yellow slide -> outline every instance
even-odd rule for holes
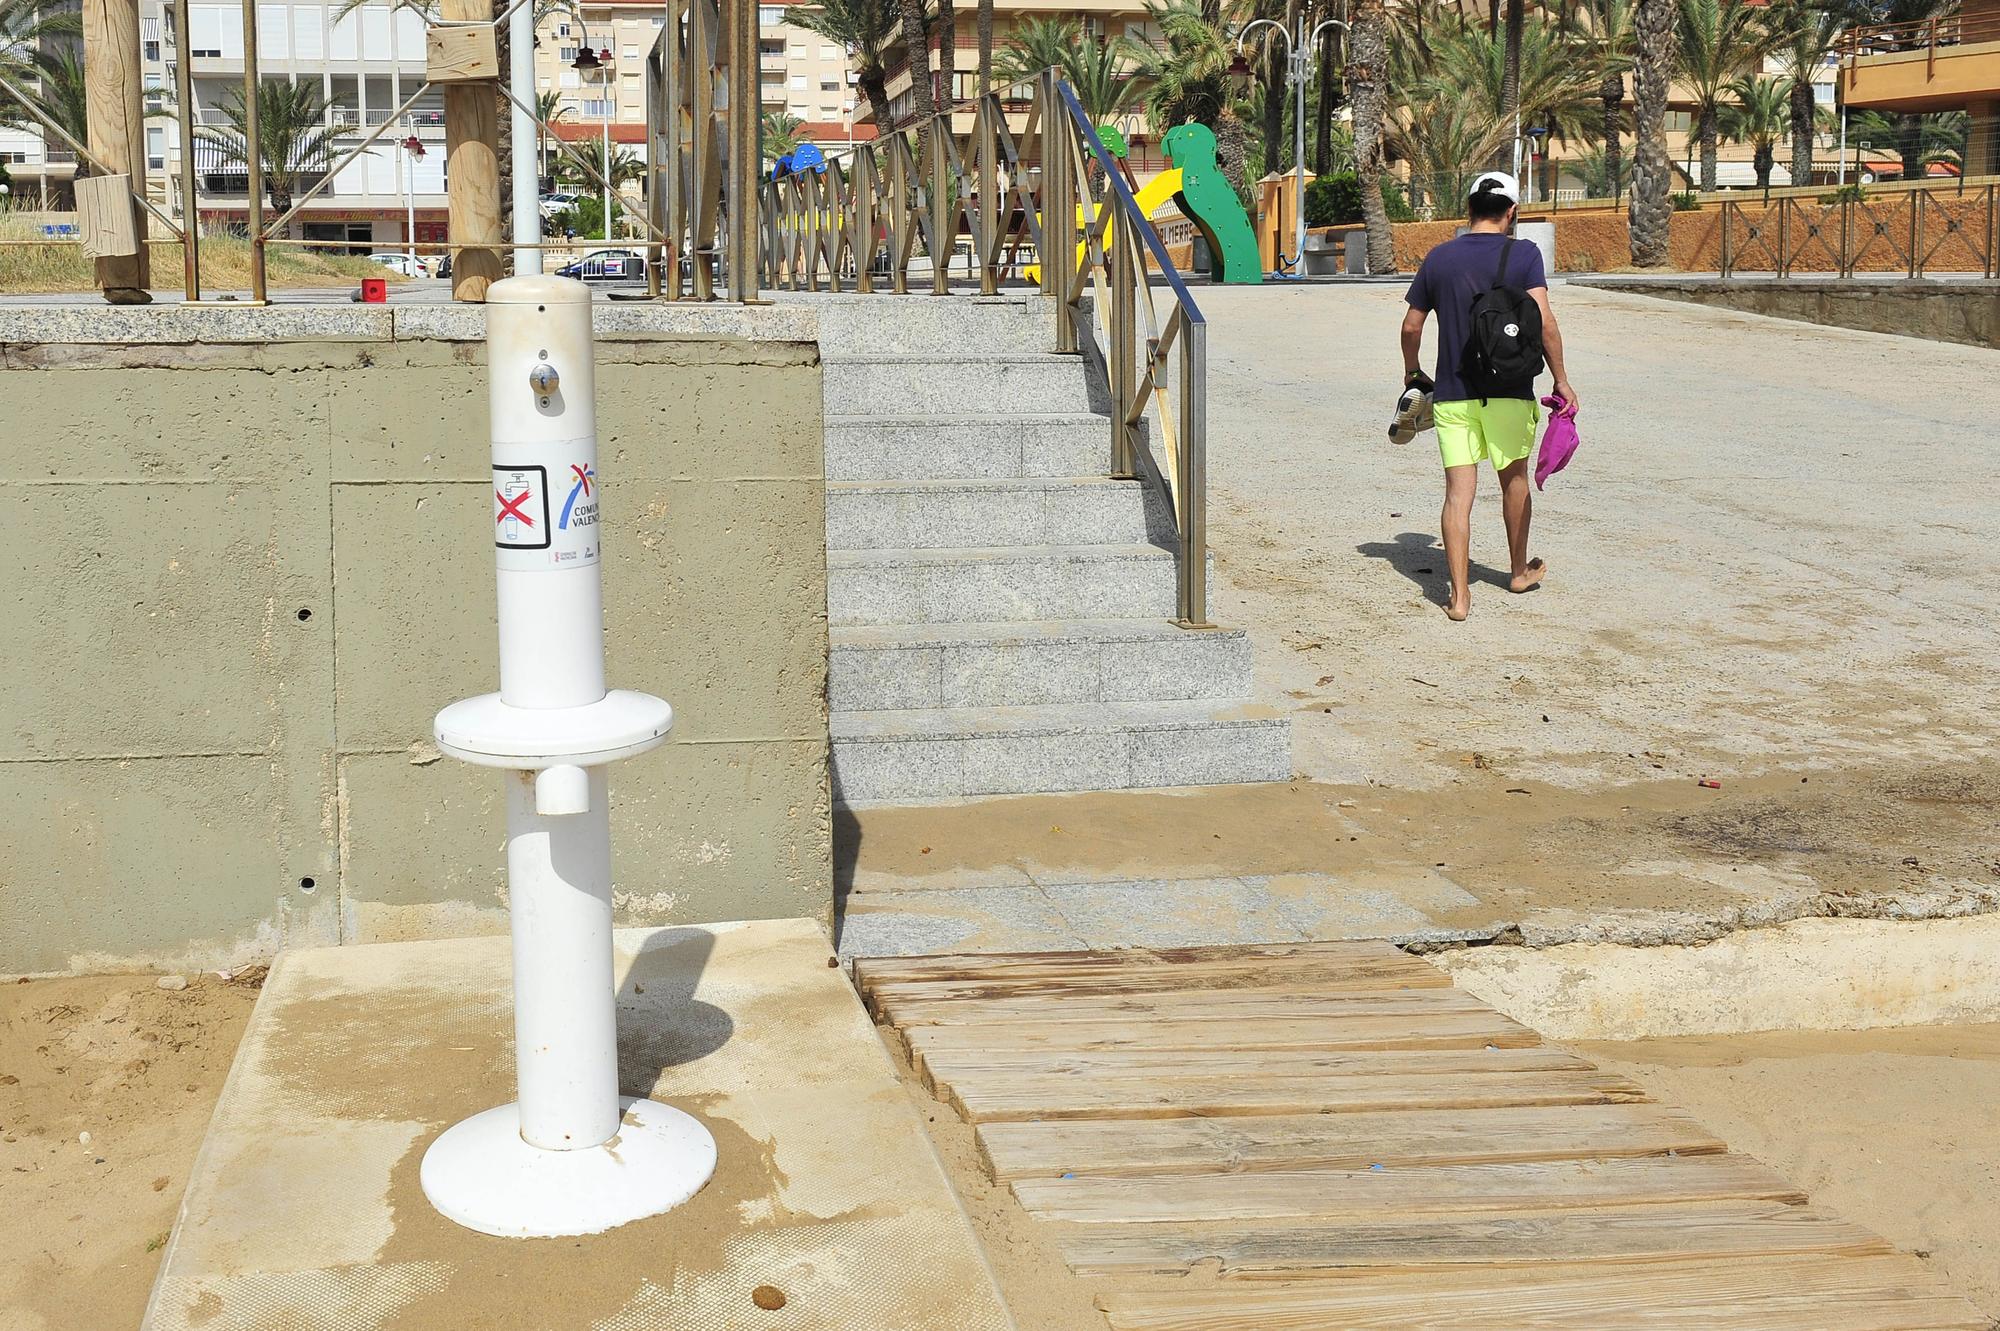
[[[1150,218],[1153,212],[1180,191],[1184,174],[1177,168],[1170,168],[1151,178],[1134,196],[1140,215]],[[1024,271],[1025,280],[1037,284],[1040,279],[1039,265],[1030,265]],[[1077,264],[1080,269],[1086,258],[1086,245],[1080,241],[1077,246]],[[1116,218],[1106,224],[1104,240],[1108,246],[1113,237]],[[1077,224],[1080,229],[1087,224],[1081,206],[1077,210]]]

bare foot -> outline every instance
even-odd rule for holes
[[[1449,619],[1455,622],[1462,622],[1466,620],[1469,614],[1469,594],[1462,599],[1454,595],[1443,609]]]
[[[1537,558],[1529,561],[1525,571],[1512,577],[1509,584],[1510,590],[1515,593],[1524,593],[1539,585],[1547,572],[1543,559]]]

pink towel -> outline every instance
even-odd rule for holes
[[[1541,398],[1542,405],[1550,409],[1550,414],[1535,465],[1535,480],[1538,490],[1542,489],[1547,478],[1567,467],[1580,443],[1575,423],[1576,409],[1559,396],[1551,395]]]

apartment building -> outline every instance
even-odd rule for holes
[[[2000,174],[2000,0],[1963,0],[1956,13],[1899,25],[1881,25],[1855,30],[1845,46],[1840,74],[1842,101],[1849,108],[1918,114],[1965,110],[1967,118],[1963,173],[1973,178]]]
[[[374,0],[342,15],[338,4],[281,1],[259,4],[256,64],[260,77],[316,86],[327,107],[327,123],[348,127],[320,158],[308,164],[294,190],[302,197],[368,129],[388,118],[425,83],[426,41],[423,21],[414,11]],[[340,169],[326,189],[305,205],[289,231],[295,238],[341,243],[357,252],[407,241],[442,242],[446,234],[444,183],[445,151],[442,94],[433,88],[396,118],[396,124],[365,153]],[[197,125],[227,124],[220,107],[243,87],[245,48],[241,6],[227,3],[191,3],[188,34],[176,33],[172,6],[163,0],[141,0],[141,54],[146,107],[171,107],[177,62],[188,60]],[[242,164],[225,162],[217,146],[198,140],[194,146],[199,217],[208,226],[242,224],[247,212],[247,173]],[[179,140],[177,121],[164,117],[146,124],[148,190],[180,213]]]

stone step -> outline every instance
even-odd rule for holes
[[[1107,404],[1096,401],[1081,357],[1049,354],[982,355],[967,354],[956,356],[825,356],[822,361],[823,411],[827,416],[932,416],[975,407],[1002,418],[1017,413],[1079,413],[1108,410]]]
[[[1251,646],[1243,630],[1185,629],[1165,620],[1072,620],[1050,622],[841,627],[830,630],[829,699],[834,712],[1170,700],[1241,701],[1251,696]]]
[[[1171,551],[1143,543],[915,550],[905,548],[828,552],[828,621],[831,626],[1083,619],[1172,619],[1176,610],[1175,558]]]
[[[1030,546],[1138,543],[1149,541],[1148,496],[1140,482],[1092,478],[1039,478],[1035,479],[877,482],[829,482],[826,488],[827,547],[830,551],[888,548],[932,549],[965,546],[975,541],[986,546]],[[1150,506],[1165,520],[1164,502]]]
[[[1218,705],[1202,702],[1101,703],[905,710],[836,713],[832,719],[833,792],[838,803],[913,802],[1000,794],[1165,787],[1287,780],[1292,774],[1288,720],[1273,709],[1248,704]]]
[[[819,295],[784,293],[777,299],[810,304],[817,314],[821,347],[827,356],[1039,354],[1054,346],[1054,305],[1037,296],[1012,295],[989,297],[958,294],[943,299],[930,295]]]
[[[1081,413],[1023,413],[1004,416],[959,414],[922,417],[827,416],[825,420],[825,470],[828,481],[987,479],[1104,475],[1110,462],[1109,420],[1106,416]]]

